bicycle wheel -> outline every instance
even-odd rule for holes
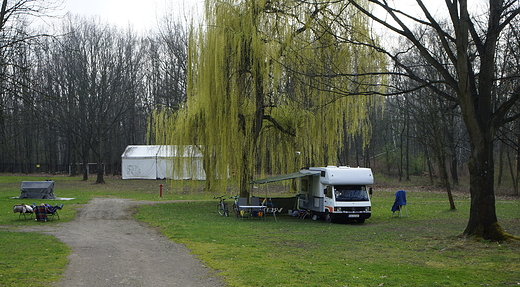
[[[223,204],[218,204],[217,207],[217,211],[219,215],[224,216],[225,214],[225,210],[223,206],[221,205]]]
[[[229,213],[228,206],[227,204],[224,204],[224,216],[229,217]]]

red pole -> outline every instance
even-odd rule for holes
[[[159,185],[160,189],[160,197],[162,197],[163,191],[163,185],[161,184]]]

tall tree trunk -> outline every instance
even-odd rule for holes
[[[470,217],[466,228],[464,234],[468,236],[475,236],[491,240],[502,241],[509,238],[499,224],[497,219],[495,205],[494,180],[493,136],[488,128],[486,132],[480,131],[480,140],[475,139],[471,140],[471,153],[469,161],[471,202],[470,213]],[[470,136],[476,137],[475,133],[470,132]]]
[[[105,183],[104,178],[104,166],[102,162],[103,161],[98,161],[97,166],[97,176],[96,183]]]
[[[250,162],[250,155],[249,150],[247,147],[243,149],[242,154],[242,170],[240,173],[240,179],[239,196],[242,197],[247,198],[249,201],[250,191],[250,182],[252,179],[252,174]]]
[[[428,176],[431,184],[433,184],[434,172],[431,156],[430,158],[429,146],[425,146],[425,154],[427,161]]]
[[[499,171],[498,169],[497,182],[497,186],[501,186],[502,184],[503,171],[503,167],[504,163],[503,164],[504,150],[504,145],[501,141],[499,144],[499,152],[498,165]]]
[[[104,170],[103,166],[104,152],[104,148],[103,141],[104,143],[103,134],[102,136],[100,131],[99,133],[98,138],[97,158],[97,176],[96,183],[105,183],[104,178]]]
[[[450,168],[452,180],[453,180],[453,185],[455,186],[459,184],[458,168],[458,164],[456,155],[454,154],[452,159],[451,162],[451,168]]]
[[[215,192],[214,180],[216,177],[215,173],[216,167],[216,158],[214,155],[214,151],[209,147],[199,147],[203,154],[203,166],[205,173],[205,191],[208,192]],[[176,168],[175,166],[174,164],[174,168]],[[225,176],[227,175],[223,175],[221,176]]]
[[[515,163],[513,161],[511,158],[511,157],[510,153],[507,153],[508,165],[511,177],[513,187],[513,191],[514,195],[518,195],[518,170],[517,159]]]
[[[513,172],[514,176],[512,176],[513,183],[514,187],[514,193],[517,197],[519,194],[520,172],[520,122],[517,121],[516,124],[516,162],[516,166],[512,172]]]
[[[88,159],[84,157],[83,158],[83,181],[87,181],[88,179]]]

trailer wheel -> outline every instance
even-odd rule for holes
[[[325,217],[324,219],[326,223],[330,223],[332,222],[332,218],[330,214],[328,212],[327,214],[326,212]]]

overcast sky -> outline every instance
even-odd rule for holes
[[[100,20],[108,22],[124,29],[131,25],[135,31],[143,33],[148,31],[157,27],[157,23],[166,15],[174,13],[174,17],[190,18],[197,13],[195,7],[198,7],[201,12],[204,0],[64,0],[64,6],[63,14],[68,12],[89,17],[94,16],[100,17]],[[415,15],[420,14],[415,0],[390,0],[395,6],[404,11]],[[431,13],[438,16],[446,14],[444,0],[430,0],[425,1]],[[474,0],[469,4],[473,7],[482,5],[483,0]]]
[[[194,13],[193,10],[195,5],[202,5],[203,0],[64,0],[64,13],[68,12],[79,15],[88,16],[98,16],[102,21],[106,21],[119,27],[123,28],[127,28],[130,23],[136,31],[145,31],[156,27],[158,20],[168,14],[186,15],[190,16]]]

